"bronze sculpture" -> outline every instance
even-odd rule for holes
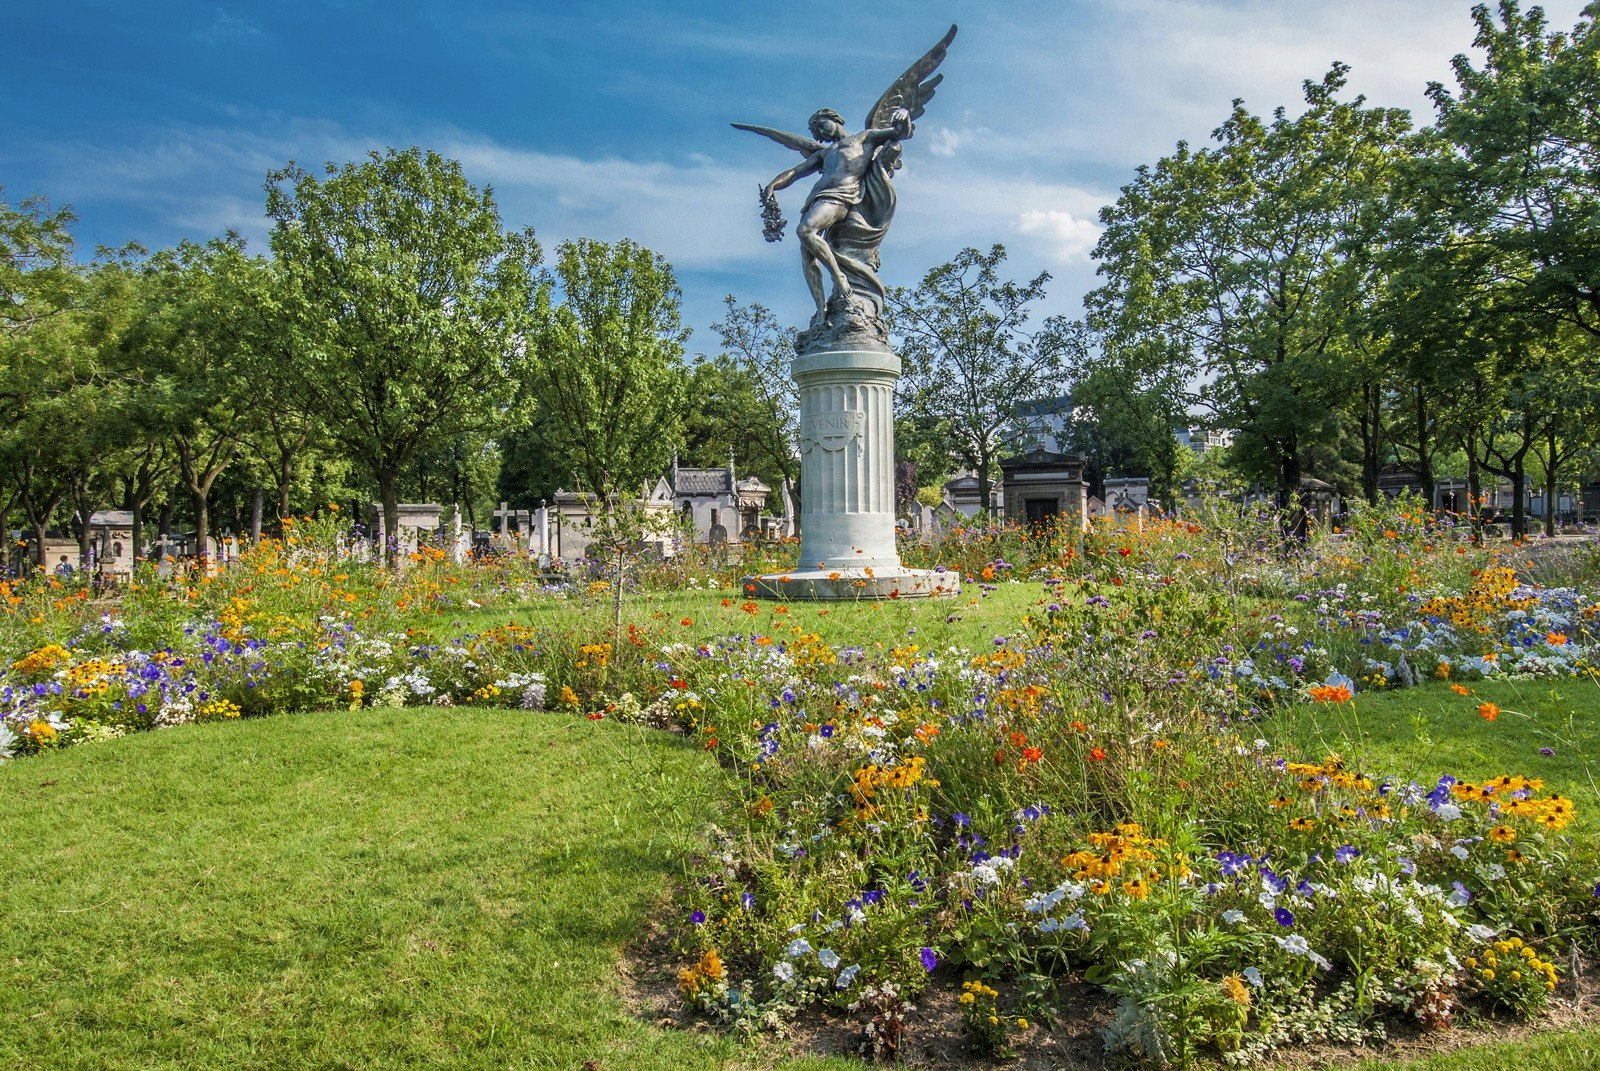
[[[878,276],[879,248],[895,210],[892,175],[901,165],[901,142],[908,138],[943,76],[935,74],[957,32],[956,26],[891,85],[870,111],[865,130],[850,135],[839,113],[821,108],[809,120],[810,137],[736,122],[734,127],[758,133],[803,154],[805,159],[760,188],[766,237],[771,241],[781,240],[783,224],[774,193],[811,174],[820,175],[804,204],[797,232],[802,248],[802,268],[817,309],[810,325],[797,339],[797,348],[804,351],[826,345],[887,345],[881,318],[885,292]],[[832,297],[825,294],[823,272],[832,277]]]

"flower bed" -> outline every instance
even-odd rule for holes
[[[1575,804],[1521,769],[1469,783],[1446,773],[1418,784],[1321,755],[1284,754],[1270,742],[1274,712],[1290,702],[1360,703],[1364,693],[1442,679],[1485,719],[1500,713],[1471,686],[1491,676],[1594,678],[1599,638],[1592,576],[1558,588],[1525,583],[1519,550],[1495,556],[1425,518],[1362,516],[1342,537],[1284,554],[1268,515],[1094,530],[1082,542],[996,530],[959,534],[928,553],[958,564],[978,588],[974,600],[925,608],[954,622],[991,592],[1027,584],[1039,597],[1025,619],[977,649],[927,640],[934,628],[846,643],[824,636],[828,612],[735,601],[722,574],[699,575],[691,613],[663,609],[615,634],[586,625],[465,627],[450,619],[482,607],[583,606],[584,587],[555,592],[515,562],[458,567],[425,554],[402,576],[340,560],[330,538],[266,545],[229,575],[141,587],[104,611],[47,579],[7,587],[8,668],[0,682],[0,750],[13,755],[191,721],[365,705],[500,705],[676,724],[725,763],[733,790],[681,903],[682,997],[698,1014],[745,1027],[772,1026],[819,1005],[858,1020],[865,1053],[892,1055],[911,1024],[906,1009],[930,983],[957,985],[972,1046],[1002,1056],[1050,1025],[1054,990],[1065,979],[1088,979],[1119,1000],[1105,1044],[1155,1067],[1209,1052],[1242,1063],[1291,1041],[1368,1039],[1399,1018],[1434,1030],[1470,1008],[1536,1015],[1558,983],[1570,941],[1594,943],[1598,877],[1592,845],[1572,837]]]

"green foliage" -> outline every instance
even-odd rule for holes
[[[1284,499],[1300,485],[1303,446],[1335,434],[1329,415],[1347,386],[1349,311],[1365,300],[1359,263],[1348,257],[1348,244],[1375,191],[1387,182],[1410,122],[1405,112],[1339,100],[1348,68],[1337,64],[1320,80],[1305,83],[1306,111],[1292,119],[1280,108],[1267,123],[1239,103],[1215,134],[1216,147],[1196,150],[1181,142],[1176,153],[1145,169],[1101,215],[1106,229],[1095,251],[1108,283],[1087,298],[1092,323],[1105,334],[1108,349],[1131,352],[1134,366],[1208,380],[1200,395],[1224,426],[1238,428],[1241,444],[1257,449],[1261,462],[1254,475],[1276,487]]]
[[[1083,347],[1079,329],[1058,316],[1030,328],[1031,306],[1044,298],[1047,272],[1024,284],[1001,279],[999,270],[1007,255],[1003,246],[995,245],[987,253],[975,248],[964,249],[951,261],[930,270],[914,290],[898,289],[889,295],[893,331],[906,366],[903,387],[913,416],[941,426],[957,448],[961,461],[978,472],[981,500],[986,501],[997,460],[1006,445],[1021,404],[1061,392],[1063,374],[1069,359]]]
[[[608,495],[614,492],[632,493],[664,472],[680,439],[684,404],[683,330],[679,316],[680,293],[670,266],[662,257],[626,239],[612,244],[583,239],[559,246],[555,267],[556,304],[541,295],[528,345],[536,356],[529,368],[528,388],[548,417],[552,435],[561,445],[584,490]]]
[[[477,440],[507,424],[530,368],[530,313],[544,298],[535,274],[541,251],[531,232],[504,233],[492,195],[467,182],[458,163],[413,147],[370,154],[364,162],[328,166],[322,179],[292,164],[269,175],[267,210],[275,221],[271,243],[282,273],[273,295],[294,334],[283,370],[308,411],[322,421],[341,450],[371,473],[383,504],[388,532],[396,531],[398,482],[404,469],[421,454]]]

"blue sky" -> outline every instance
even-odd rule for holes
[[[1202,143],[1239,96],[1258,113],[1299,103],[1299,85],[1339,60],[1352,64],[1352,89],[1430,119],[1423,90],[1430,79],[1449,80],[1449,58],[1472,42],[1468,0],[1063,0],[1053,3],[726,3],[380,3],[363,0],[239,4],[62,0],[55,4],[13,4],[0,14],[0,181],[7,201],[38,193],[76,208],[83,247],[139,241],[153,248],[236,229],[265,250],[262,181],[268,168],[357,159],[370,149],[418,144],[460,159],[471,181],[493,186],[507,226],[533,226],[548,250],[564,237],[633,238],[666,255],[678,269],[694,351],[716,348],[709,328],[726,293],[764,302],[792,321],[809,310],[792,233],[781,245],[762,243],[755,189],[794,159],[785,149],[727,125],[738,120],[800,131],[816,107],[834,106],[856,127],[880,92],[955,21],[962,27],[943,69],[947,77],[907,149],[897,217],[883,251],[886,282],[907,285],[966,245],[1007,244],[1014,275],[1052,272],[1050,311],[1073,313],[1093,280],[1095,215],[1141,163],[1152,163],[1182,139]],[[1582,0],[1545,3],[1554,27],[1570,28]],[[805,184],[782,197],[792,223]]]

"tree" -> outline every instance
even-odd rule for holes
[[[524,337],[529,311],[537,305],[539,248],[530,231],[505,234],[491,193],[467,182],[458,163],[415,147],[370,154],[364,162],[328,166],[322,180],[292,164],[267,177],[267,211],[275,222],[270,240],[283,277],[282,308],[296,336],[286,369],[307,408],[324,424],[335,443],[367,470],[376,485],[388,533],[398,531],[398,488],[401,475],[420,453],[466,438],[489,434],[509,422],[529,365],[530,349]]]
[[[951,261],[930,270],[914,290],[898,289],[890,295],[893,332],[899,337],[911,412],[943,425],[956,444],[964,462],[978,473],[980,502],[988,503],[993,470],[1021,403],[1060,392],[1068,359],[1082,343],[1076,328],[1060,317],[1047,318],[1035,331],[1028,328],[1032,305],[1043,298],[1049,273],[1042,273],[1024,285],[1000,278],[998,269],[1007,256],[1003,246],[996,244],[987,253],[966,247]]]
[[[687,336],[679,320],[680,293],[670,266],[662,257],[626,239],[613,244],[582,239],[559,246],[555,268],[559,304],[542,303],[530,341],[536,356],[530,371],[530,386],[576,474],[588,490],[609,501],[613,492],[631,492],[666,468],[680,440],[684,394],[683,344]]]
[[[15,205],[0,199],[0,354],[8,371],[8,381],[0,386],[0,417],[9,420],[21,411],[34,387],[27,363],[29,334],[36,328],[76,306],[82,278],[73,259],[75,244],[70,228],[76,219],[70,208],[52,209],[44,198],[33,197]]]
[[[1438,110],[1437,130],[1455,150],[1432,161],[1436,209],[1464,242],[1488,253],[1482,282],[1505,295],[1502,310],[1511,315],[1539,312],[1600,336],[1600,231],[1593,222],[1600,213],[1600,32],[1593,21],[1600,9],[1591,4],[1570,35],[1548,30],[1543,11],[1535,6],[1523,14],[1516,0],[1500,0],[1498,25],[1486,4],[1472,9],[1477,32],[1474,44],[1487,56],[1481,69],[1463,54],[1452,61],[1458,88],[1453,93],[1435,82],[1428,91]]]
[[[1100,216],[1106,228],[1095,251],[1107,283],[1088,297],[1092,323],[1114,347],[1140,350],[1203,382],[1199,399],[1213,410],[1219,423],[1239,429],[1237,457],[1258,456],[1283,502],[1299,487],[1305,442],[1338,434],[1332,411],[1349,385],[1344,371],[1353,354],[1348,310],[1368,298],[1359,282],[1365,269],[1347,256],[1355,221],[1370,208],[1372,191],[1388,182],[1410,123],[1405,111],[1366,108],[1362,99],[1339,101],[1348,68],[1337,63],[1320,82],[1305,82],[1306,112],[1291,119],[1281,107],[1267,123],[1236,102],[1228,120],[1214,133],[1216,148],[1193,150],[1181,142],[1176,153],[1145,169]]]
[[[741,306],[732,295],[725,296],[727,313],[723,320],[712,325],[720,338],[726,355],[743,373],[747,391],[745,413],[740,430],[750,448],[778,477],[797,521],[801,514],[798,392],[789,368],[794,355],[794,329],[782,327],[774,314],[759,302]]]

